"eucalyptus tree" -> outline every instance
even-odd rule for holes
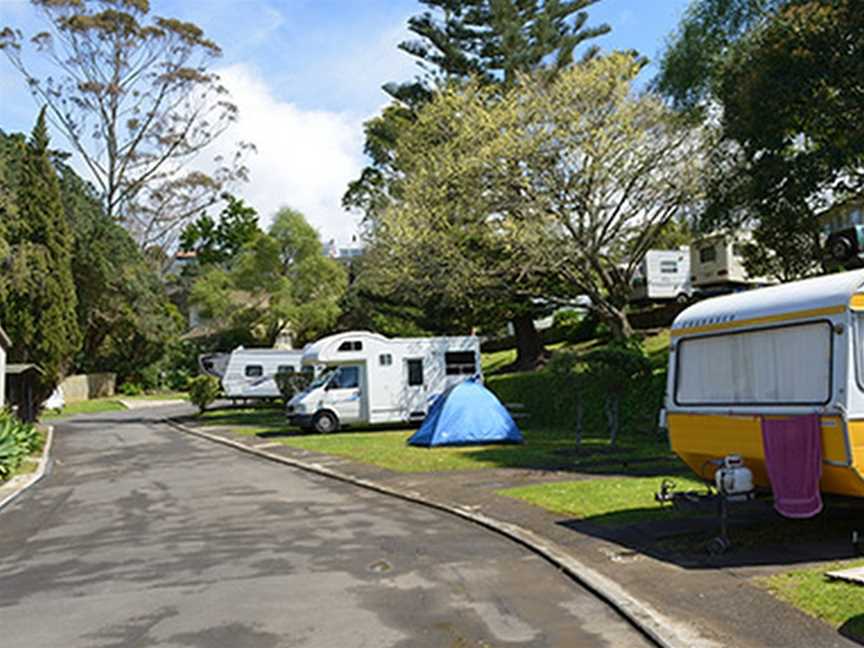
[[[249,145],[241,144],[229,159],[218,158],[209,163],[213,171],[190,170],[190,163],[237,119],[237,109],[216,74],[208,69],[222,52],[197,24],[151,14],[148,0],[31,0],[46,27],[28,39],[21,31],[8,26],[0,30],[0,48],[23,77],[38,104],[47,106],[49,120],[65,134],[72,148],[85,165],[101,195],[106,213],[132,230],[143,248],[171,245],[186,219],[215,201],[229,183],[245,178],[244,155]]]

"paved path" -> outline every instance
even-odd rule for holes
[[[52,473],[0,514],[0,626],[4,640],[21,647],[189,646],[262,647],[289,646],[343,647],[436,646],[459,648],[495,646],[645,646],[643,638],[612,611],[533,554],[485,530],[437,512],[256,459],[175,431],[136,411],[58,422]]]

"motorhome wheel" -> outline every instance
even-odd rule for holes
[[[339,420],[333,413],[326,411],[317,413],[313,420],[313,426],[316,432],[323,434],[335,432],[339,430]]]

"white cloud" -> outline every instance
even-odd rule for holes
[[[229,90],[233,100],[239,107],[239,121],[221,139],[216,148],[226,147],[238,140],[254,143],[258,152],[249,156],[250,181],[237,189],[237,193],[258,210],[262,227],[269,225],[275,212],[282,206],[289,206],[302,211],[311,224],[318,229],[324,242],[332,238],[344,243],[356,232],[358,217],[345,211],[341,206],[341,198],[349,182],[357,178],[364,165],[362,123],[365,118],[346,113],[299,109],[295,104],[278,100],[266,82],[250,66],[239,64],[218,71],[223,83]]]

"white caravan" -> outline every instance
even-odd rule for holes
[[[764,277],[750,277],[743,264],[743,253],[742,244],[750,239],[749,233],[741,232],[733,236],[720,233],[707,236],[694,242],[690,248],[691,283],[695,291],[706,295],[727,293],[745,289],[768,286],[777,283]]]
[[[221,379],[224,395],[229,398],[234,399],[277,398],[281,395],[275,380],[276,373],[290,373],[304,371],[314,374],[314,364],[304,368],[302,361],[304,353],[302,350],[257,349],[246,349],[240,346],[231,353]]]
[[[692,288],[690,280],[690,250],[686,245],[677,250],[648,250],[639,266],[631,284],[631,302],[643,302],[667,300],[674,300],[684,304],[692,296]]]
[[[322,339],[304,349],[303,362],[306,367],[322,365],[328,369],[303,392],[294,396],[287,406],[290,424],[324,433],[338,430],[341,425],[357,425],[397,423],[423,419],[433,401],[449,387],[473,376],[482,377],[480,365],[480,345],[478,337],[388,338],[379,334],[364,331],[343,333]]]

